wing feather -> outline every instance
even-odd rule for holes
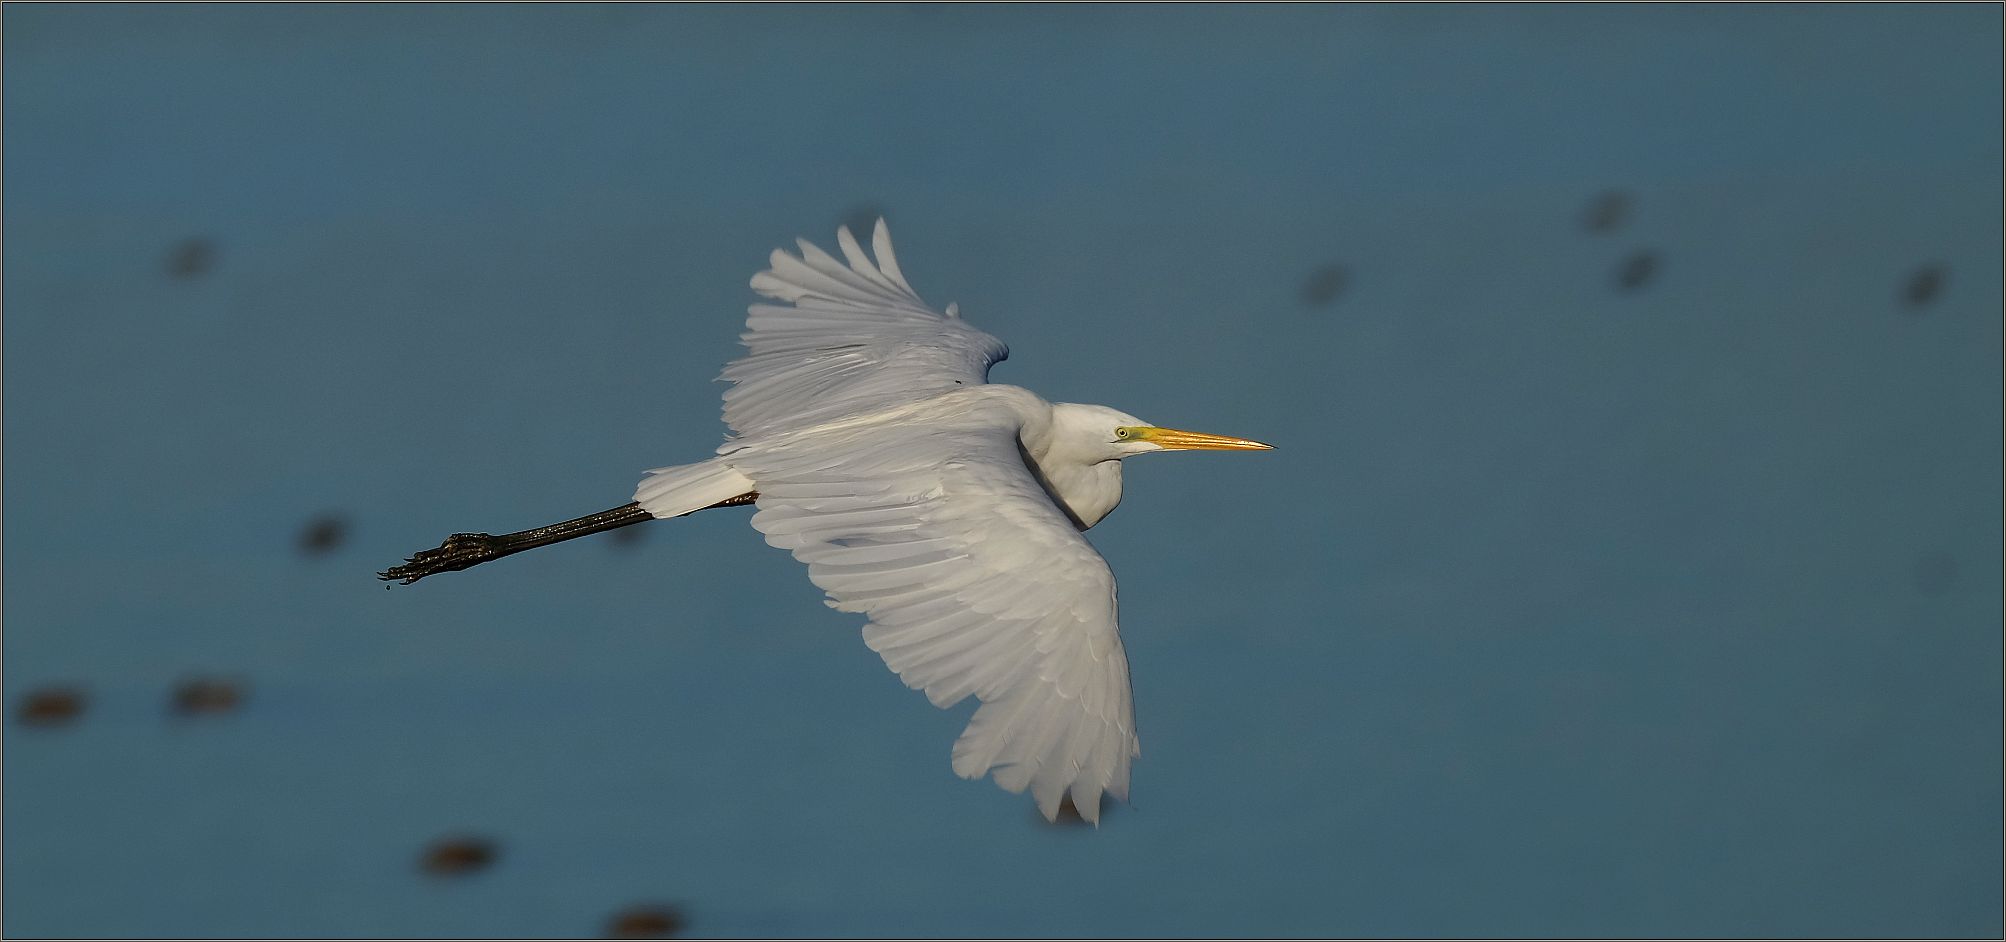
[[[953,748],[953,769],[968,779],[991,775],[1005,790],[1030,790],[1042,813],[1053,819],[1067,793],[1084,818],[1096,820],[1102,793],[1126,797],[1130,762],[1138,754],[1126,661],[1117,630],[1115,582],[1106,564],[1038,485],[1016,448],[1017,427],[978,408],[946,411],[923,422],[889,421],[744,442],[726,459],[756,483],[760,495],[752,522],[772,545],[792,551],[837,609],[868,614],[863,639],[903,681],[943,708],[972,695],[982,702]]]
[[[994,337],[929,307],[911,288],[897,265],[887,228],[881,219],[873,232],[874,264],[846,226],[838,232],[841,261],[805,240],[799,242],[800,257],[775,249],[768,268],[750,279],[754,291],[785,304],[751,305],[742,341],[748,353],[728,365],[720,377],[734,385],[725,395],[725,422],[741,437],[798,428],[849,415],[915,402],[952,388],[985,384],[989,367],[1007,357],[1007,347]]]
[[[873,234],[873,249],[879,262],[879,269],[884,276],[909,295],[917,296],[902,274],[892,246],[887,227],[881,217],[875,227]]]

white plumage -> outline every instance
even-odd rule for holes
[[[725,395],[725,421],[741,436],[805,427],[830,418],[919,400],[957,386],[984,383],[989,366],[1007,357],[1007,347],[994,337],[929,308],[906,283],[893,254],[887,231],[881,221],[872,239],[880,263],[874,265],[845,227],[838,234],[839,245],[849,262],[847,267],[807,241],[799,240],[801,259],[775,249],[770,269],[752,277],[753,290],[788,305],[756,304],[751,306],[743,341],[749,353],[726,367],[721,377],[735,384]]]
[[[999,340],[926,305],[903,278],[882,220],[873,232],[874,263],[845,227],[837,235],[847,265],[803,240],[798,258],[777,250],[751,287],[781,304],[753,304],[743,339],[749,353],[727,366],[724,418],[735,433],[710,461],[649,471],[634,498],[655,517],[674,517],[742,493],[758,492],[752,526],[804,563],[833,608],[869,616],[863,637],[895,673],[942,708],[974,695],[982,704],[953,748],[953,770],[968,779],[990,774],[1009,792],[1029,788],[1045,818],[1055,819],[1066,793],[1084,819],[1096,821],[1103,792],[1126,799],[1131,761],[1139,755],[1125,655],[1117,629],[1115,582],[1107,565],[1081,534],[1119,503],[1121,457],[1168,448],[1265,448],[1258,443],[1157,428],[1102,406],[1048,403],[1024,389],[986,383],[988,368],[1008,355]]]

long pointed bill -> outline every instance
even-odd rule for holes
[[[1156,444],[1167,450],[1270,450],[1273,446],[1256,441],[1160,427],[1142,427],[1134,430],[1134,435],[1142,440]]]

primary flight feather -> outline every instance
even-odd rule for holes
[[[945,708],[973,695],[982,703],[952,749],[953,770],[967,779],[990,775],[1009,792],[1031,791],[1045,818],[1055,819],[1067,794],[1083,819],[1097,821],[1102,793],[1126,799],[1131,763],[1139,754],[1112,572],[1082,535],[1120,502],[1122,458],[1170,449],[1266,450],[1259,442],[1160,428],[1104,406],[1046,402],[1026,389],[987,382],[988,369],[1008,355],[1005,344],[961,320],[954,305],[936,312],[906,282],[881,219],[868,255],[846,227],[837,232],[842,261],[801,240],[799,257],[777,250],[750,286],[776,303],[751,305],[743,340],[748,353],[725,367],[724,419],[734,433],[709,460],[648,471],[627,507],[513,535],[459,534],[381,575],[406,582],[615,526],[748,502],[758,507],[751,521],[770,544],[793,553],[836,609],[868,615],[863,638],[905,682]]]

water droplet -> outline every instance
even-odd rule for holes
[[[1645,286],[1655,277],[1659,264],[1659,256],[1652,250],[1640,250],[1623,260],[1617,269],[1616,280],[1619,287],[1626,291],[1635,291]]]
[[[444,876],[457,876],[479,871],[489,866],[498,854],[494,843],[479,837],[459,836],[440,839],[427,848],[421,859],[421,868],[428,873]]]
[[[1603,233],[1612,232],[1620,228],[1627,222],[1631,207],[1631,200],[1628,194],[1619,190],[1610,190],[1602,193],[1591,199],[1582,215],[1582,227],[1592,233]]]
[[[679,909],[669,906],[647,905],[633,907],[616,914],[608,924],[607,937],[618,939],[657,939],[672,938],[685,928],[687,922]]]
[[[307,555],[323,555],[337,549],[345,542],[348,527],[345,519],[338,514],[324,514],[309,521],[299,534],[299,549]]]
[[[1902,298],[1911,308],[1920,308],[1928,305],[1936,299],[1942,291],[1947,277],[1947,271],[1943,266],[1935,264],[1925,264],[1910,274],[1903,285]]]
[[[1333,262],[1322,266],[1311,272],[1302,285],[1300,293],[1303,303],[1312,306],[1323,306],[1339,298],[1349,283],[1349,271],[1341,264]]]
[[[165,264],[166,273],[172,278],[187,279],[205,274],[211,270],[215,263],[217,252],[214,242],[206,238],[197,236],[185,239],[173,246],[168,253]]]
[[[70,687],[52,687],[32,691],[23,698],[18,709],[17,716],[20,722],[31,726],[52,727],[67,725],[82,714],[87,703],[87,699],[81,690]]]

